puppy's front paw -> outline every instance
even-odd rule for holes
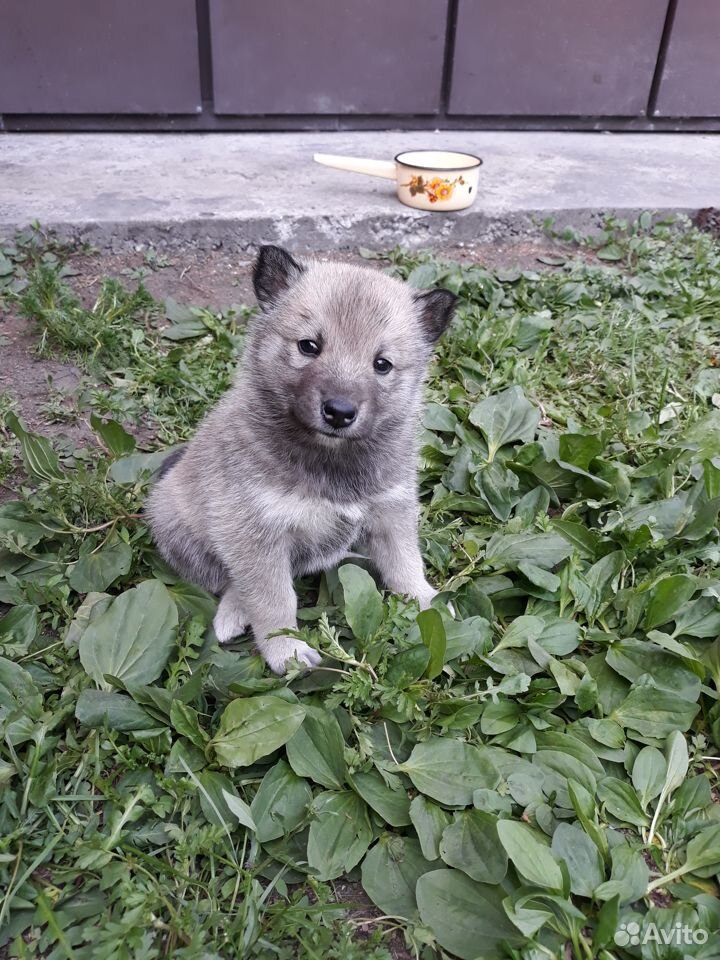
[[[270,669],[277,674],[284,674],[287,669],[287,662],[294,657],[299,663],[311,669],[319,665],[321,658],[320,654],[302,640],[290,637],[279,636],[266,640],[261,651]]]
[[[417,598],[421,610],[427,609],[431,606],[431,602],[438,593],[429,583],[426,582],[411,592]]]
[[[242,610],[222,599],[213,621],[213,629],[220,644],[225,644],[247,631],[248,621]]]
[[[415,594],[419,602],[421,610],[427,610],[431,605],[433,600],[439,593],[433,587],[426,583],[423,587],[417,590]],[[452,617],[456,617],[456,611],[452,602],[448,600],[444,602]]]

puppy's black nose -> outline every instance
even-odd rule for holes
[[[354,405],[348,400],[344,398],[331,398],[324,401],[322,405],[322,415],[325,422],[334,428],[341,429],[346,427],[353,423],[357,415],[357,411]]]

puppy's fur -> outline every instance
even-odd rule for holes
[[[351,265],[296,262],[286,251],[270,246],[261,248],[254,272],[255,293],[264,312],[250,324],[241,370],[236,383],[201,424],[194,438],[166,467],[151,493],[146,511],[160,553],[180,575],[222,596],[213,625],[219,642],[227,642],[251,625],[257,646],[273,671],[283,672],[291,656],[312,667],[320,658],[306,643],[288,636],[267,637],[276,631],[296,627],[297,600],[292,577],[337,565],[353,544],[361,542],[389,589],[416,597],[425,608],[436,593],[426,579],[418,544],[416,463],[423,380],[432,347],[451,319],[455,296],[444,289],[421,294],[388,275]],[[335,426],[323,416],[323,403],[338,398],[357,413],[349,426]],[[320,354],[308,357],[299,347],[299,341],[313,341]]]

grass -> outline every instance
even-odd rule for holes
[[[419,615],[413,603],[382,593],[361,563],[301,583],[303,636],[324,653],[324,668],[310,675],[268,676],[248,640],[221,651],[208,629],[216,600],[173,576],[153,549],[140,512],[159,450],[183,440],[227,386],[240,353],[247,311],[218,312],[153,301],[140,284],[133,292],[108,279],[89,309],[73,292],[71,252],[36,231],[22,236],[0,256],[0,308],[19,310],[37,326],[40,355],[69,358],[84,371],[83,386],[69,402],[53,393],[48,419],[89,419],[97,439],[92,449],[48,439],[25,428],[12,395],[0,397],[0,480],[17,490],[0,509],[0,752],[0,956],[68,958],[328,958],[386,960],[402,941],[410,958],[517,959],[719,956],[720,809],[717,800],[720,741],[720,548],[720,246],[704,233],[643,218],[636,224],[611,223],[595,238],[567,236],[565,250],[535,270],[493,270],[392,251],[384,266],[417,286],[445,285],[459,294],[459,314],[430,374],[421,459],[422,542],[431,578],[445,589],[436,609]],[[378,906],[375,916],[337,904],[333,885],[349,880]]]

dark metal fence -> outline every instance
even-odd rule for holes
[[[362,129],[460,127],[584,129],[720,129],[720,0],[0,0],[0,130],[105,130]]]

